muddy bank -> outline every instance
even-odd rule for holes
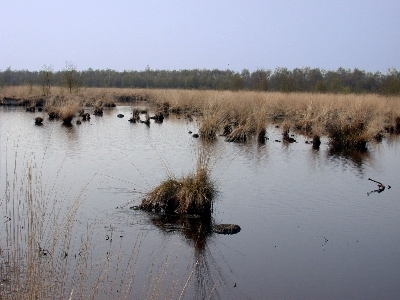
[[[106,107],[114,107],[118,104],[123,104],[137,102],[141,101],[147,102],[151,101],[151,97],[145,93],[136,93],[134,94],[126,94],[114,95],[111,97],[111,101],[105,101],[102,99],[96,99],[96,97],[86,97],[82,95],[73,95],[78,97],[80,101],[84,102],[85,106],[93,106],[93,103],[102,103]],[[39,96],[35,96],[23,97],[9,96],[5,96],[0,99],[0,105],[7,106],[26,106],[27,108],[38,107],[43,107],[47,104],[51,103],[54,98],[62,99],[66,99],[69,95],[65,97],[58,95],[52,95],[48,96],[44,95]]]
[[[36,107],[41,107],[45,105],[46,101],[46,97],[35,96],[27,98],[23,98],[11,96],[9,97],[3,97],[0,101],[0,105],[11,106],[25,106],[29,108]]]

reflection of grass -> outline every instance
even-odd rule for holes
[[[208,246],[208,243],[212,234],[213,218],[201,218],[188,215],[179,215],[155,214],[151,219],[152,223],[165,233],[170,233],[174,234],[179,231],[187,244],[193,247],[194,260],[188,280],[192,281],[191,299],[237,299],[233,294],[229,295],[230,289],[232,282],[228,282],[227,278],[220,266],[221,261],[216,259]],[[190,288],[186,283],[180,294],[180,296],[187,292],[185,290]],[[219,295],[221,291],[227,294],[223,296]],[[229,287],[226,289],[220,290],[222,286]]]
[[[212,232],[212,218],[208,217],[203,218],[190,215],[162,214],[155,214],[151,219],[152,223],[162,230],[166,232],[172,232],[177,231],[181,233],[189,243],[191,245],[199,252],[204,251],[207,243],[207,239],[211,236]]]

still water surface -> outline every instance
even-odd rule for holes
[[[219,192],[213,215],[215,223],[232,223],[241,225],[241,232],[235,235],[209,234],[200,245],[196,243],[193,234],[181,230],[182,224],[164,224],[151,215],[129,208],[140,203],[143,194],[172,174],[178,177],[194,170],[198,151],[210,147],[191,137],[188,131],[197,132],[197,123],[170,116],[161,124],[152,123],[148,126],[128,122],[132,109],[126,105],[105,111],[103,118],[92,116],[91,121],[69,127],[62,126],[60,122],[45,120],[43,126],[35,126],[33,118],[42,113],[28,113],[19,108],[0,107],[1,175],[1,189],[5,188],[6,166],[14,157],[35,162],[42,175],[44,187],[49,188],[57,177],[57,189],[73,194],[85,187],[84,198],[76,219],[78,230],[90,231],[93,260],[110,250],[110,235],[114,236],[114,247],[118,249],[120,269],[128,269],[129,258],[135,257],[135,268],[128,276],[135,279],[129,298],[151,298],[153,292],[159,299],[178,298],[187,281],[187,288],[181,298],[261,299],[397,299],[400,294],[400,193],[400,139],[389,135],[382,143],[371,145],[368,153],[353,158],[330,154],[326,139],[317,151],[307,144],[304,136],[296,135],[297,143],[287,144],[274,141],[281,138],[280,129],[270,125],[267,131],[269,139],[264,145],[253,142],[242,144],[224,142],[221,137],[208,149],[212,149],[212,178],[217,181]],[[393,186],[381,193],[366,194],[377,187],[368,177]],[[129,272],[115,276],[121,281]],[[119,113],[125,114],[125,118],[116,118]],[[113,291],[113,297],[118,297],[118,291]]]

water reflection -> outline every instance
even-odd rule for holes
[[[185,237],[185,241],[190,245],[193,246],[196,252],[203,252],[206,247],[207,243],[207,239],[211,236],[212,232],[212,218],[202,218],[196,215],[168,215],[164,214],[162,215],[153,215],[150,219],[152,223],[161,230],[165,232],[179,232]]]
[[[79,126],[63,127],[59,121],[49,121],[45,115],[44,126],[36,127],[32,115],[24,111],[7,108],[0,109],[1,153],[2,174],[5,179],[7,169],[14,165],[13,153],[33,153],[46,185],[63,196],[65,188],[77,182],[85,182],[97,171],[108,176],[89,187],[77,228],[86,232],[86,223],[96,223],[93,227],[93,258],[109,252],[109,247],[95,241],[104,239],[104,227],[113,225],[123,237],[118,237],[122,249],[114,260],[98,259],[99,274],[122,272],[121,279],[130,278],[121,266],[129,266],[130,253],[136,257],[130,272],[137,274],[133,292],[147,294],[147,287],[164,288],[175,291],[181,288],[185,293],[182,298],[222,299],[278,299],[294,297],[301,298],[348,298],[351,290],[353,298],[368,298],[368,293],[383,293],[382,298],[395,298],[394,293],[399,294],[398,284],[392,279],[399,277],[398,243],[395,238],[399,227],[399,204],[395,186],[399,179],[400,135],[387,135],[381,144],[371,143],[368,153],[340,153],[329,151],[327,138],[323,139],[320,150],[315,152],[302,136],[295,137],[298,142],[286,146],[273,140],[282,138],[281,132],[272,128],[268,130],[269,139],[265,145],[249,142],[245,144],[229,143],[218,137],[216,142],[209,144],[191,137],[187,131],[197,132],[198,123],[171,115],[161,124],[152,123],[150,128],[128,123],[131,107],[119,107],[105,112],[104,117],[95,117]],[[213,152],[210,168],[219,185],[221,200],[216,205],[213,216],[217,220],[238,223],[247,230],[234,237],[212,234],[210,227],[213,220],[204,223],[195,218],[181,218],[140,213],[136,215],[109,212],[136,197],[137,191],[112,193],[112,189],[135,189],[143,191],[161,181],[165,173],[186,174],[194,168],[198,152]],[[367,182],[368,177],[381,181],[387,186],[376,202],[377,191],[367,198],[366,193],[376,188],[376,183]],[[133,252],[136,233],[144,232],[148,236],[141,245],[140,256]],[[109,289],[109,277],[97,284],[118,298],[116,290]],[[165,268],[165,260],[171,258],[170,251],[177,261]],[[110,272],[103,272],[102,261],[110,262]],[[321,249],[321,236],[329,237],[329,243]],[[19,168],[8,170],[9,174],[22,174]],[[0,183],[0,191],[5,191],[6,183],[4,179]],[[53,177],[58,179],[59,185],[50,185]],[[125,114],[125,119],[116,118],[117,113]],[[141,275],[149,269],[154,276]],[[58,175],[61,163],[64,175]],[[156,276],[159,269],[165,277]],[[98,280],[88,275],[89,282]],[[159,238],[167,247],[159,244]],[[155,259],[148,253],[155,253]]]
[[[207,244],[212,240],[213,233],[212,229],[213,219],[208,217],[204,218],[193,215],[168,215],[164,214],[160,215],[154,215],[150,216],[150,222],[166,234],[173,233],[178,233],[182,235],[187,244],[193,247],[193,264],[194,286],[194,293],[191,293],[195,299],[215,299],[221,296],[218,291],[218,287],[222,285],[226,285],[227,281],[222,269],[218,264]]]
[[[371,153],[368,151],[338,151],[331,148],[330,148],[327,153],[329,159],[335,161],[333,160],[341,161],[347,167],[348,163],[357,170],[359,174],[363,175],[365,170],[365,166],[366,164],[371,162],[372,158]]]
[[[393,146],[398,147],[399,145],[400,138],[400,134],[388,134],[390,135],[386,135],[385,138],[387,142],[387,143],[389,146]]]

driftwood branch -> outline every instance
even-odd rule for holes
[[[378,189],[376,190],[370,191],[372,192],[367,193],[368,196],[372,193],[376,192],[379,193],[383,192],[385,189],[386,188],[384,184],[378,181],[374,180],[370,178],[367,179],[371,181],[372,181],[378,184]],[[391,188],[389,184],[388,187],[389,190]]]

